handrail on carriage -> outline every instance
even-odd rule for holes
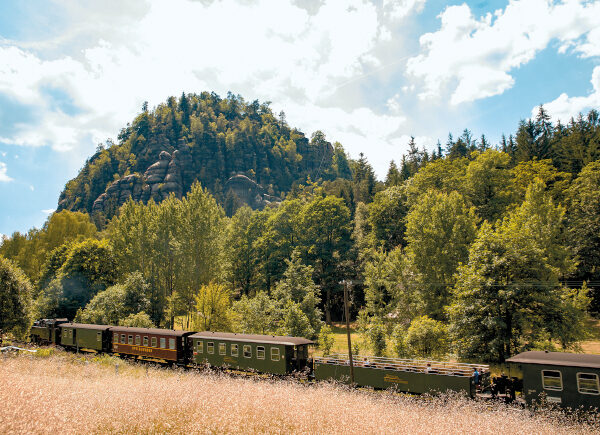
[[[414,372],[422,372],[426,373],[469,377],[473,376],[474,370],[477,369],[479,373],[489,372],[489,365],[439,361],[429,360],[392,358],[368,356],[354,356],[354,367],[361,367],[391,370]],[[317,363],[335,365],[349,365],[349,359],[347,354],[338,354],[319,357],[314,357],[314,362]]]

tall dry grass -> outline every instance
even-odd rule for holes
[[[0,357],[0,433],[287,433],[291,432],[328,433],[465,433],[540,434],[595,433],[599,426],[575,424],[556,414],[533,415],[528,411],[464,399],[450,398],[433,399],[406,397],[378,392],[354,391],[327,384],[303,385],[289,381],[268,381],[257,379],[243,379],[211,373],[150,368],[119,362],[119,374],[115,373],[116,358],[108,357],[96,358],[59,354],[41,358],[21,356]]]

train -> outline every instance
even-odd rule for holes
[[[451,391],[469,397],[500,398],[508,402],[518,400],[529,406],[541,403],[553,404],[564,408],[594,410],[600,409],[600,355],[588,355],[558,352],[536,351],[523,352],[507,360],[510,375],[491,377],[489,365],[366,356],[354,356],[352,363],[348,354],[309,357],[309,348],[315,342],[301,337],[248,334],[206,331],[202,332],[76,323],[63,319],[42,319],[35,322],[31,329],[30,338],[33,343],[57,345],[69,350],[112,354],[120,357],[184,367],[212,367],[282,376],[299,375],[315,381],[334,381],[377,389],[391,389],[398,392],[414,394],[434,394]],[[513,370],[518,376],[510,376]]]

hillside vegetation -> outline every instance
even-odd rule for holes
[[[499,403],[489,404],[456,397],[428,398],[408,397],[385,393],[351,390],[328,384],[307,386],[294,382],[233,378],[208,372],[185,372],[132,366],[116,359],[103,357],[96,363],[90,357],[56,355],[50,358],[6,357],[0,365],[0,425],[4,433],[314,433],[331,434],[335,433],[480,434],[516,434],[527,433],[544,434],[597,433],[597,423],[577,424],[561,414],[551,412],[532,414],[522,409],[506,407]],[[116,374],[115,365],[118,361],[119,366]]]
[[[99,146],[97,151],[86,163],[76,178],[68,182],[59,199],[58,210],[82,211],[91,214],[98,225],[102,225],[116,213],[120,205],[129,197],[146,202],[151,198],[158,202],[172,193],[180,197],[188,192],[195,181],[199,182],[215,196],[222,206],[227,200],[227,207],[231,213],[242,203],[253,202],[253,198],[235,198],[245,195],[226,182],[234,175],[243,174],[261,186],[261,193],[277,198],[286,194],[295,182],[304,182],[307,178],[318,179],[350,178],[351,174],[345,154],[338,143],[335,148],[318,131],[310,140],[300,131],[288,125],[283,112],[276,116],[269,107],[269,103],[245,102],[241,97],[230,94],[224,99],[213,93],[181,95],[179,99],[172,97],[152,110],[145,105],[141,113],[119,133],[118,142]],[[106,191],[107,197],[100,198]]]
[[[281,153],[292,176],[279,172],[278,187],[269,194],[252,184],[251,175],[266,184],[275,166],[261,166],[257,172],[230,177],[231,200],[221,200],[213,182],[230,169],[193,181],[186,193],[169,191],[176,176],[183,177],[180,162],[202,162],[181,151],[163,150],[139,183],[122,169],[99,202],[81,193],[68,194],[94,207],[117,205],[113,217],[63,210],[52,215],[42,229],[33,229],[27,234],[16,233],[2,242],[0,254],[10,260],[1,262],[6,277],[23,277],[14,269],[21,268],[33,285],[4,285],[0,298],[29,301],[20,305],[28,317],[66,317],[84,322],[302,336],[318,340],[325,353],[333,331],[323,325],[343,320],[343,289],[346,284],[350,291],[351,316],[359,336],[354,352],[403,357],[452,358],[482,362],[500,362],[521,351],[535,349],[577,351],[589,336],[589,317],[600,313],[600,118],[595,110],[564,125],[552,123],[542,107],[535,118],[521,122],[516,132],[492,147],[484,136],[475,140],[468,130],[434,152],[421,151],[412,139],[398,166],[392,161],[385,181],[378,181],[366,157],[350,160],[339,145],[329,146],[321,133],[297,141],[296,158],[289,160],[291,153]],[[138,126],[151,118],[152,132],[181,125],[168,143],[191,140],[185,126],[207,110],[231,127],[231,135],[249,122],[274,134],[256,133],[247,149],[242,141],[223,162],[252,161],[278,137],[297,135],[263,105],[249,104],[231,96],[222,100],[211,94],[174,99],[150,112],[145,109],[121,135],[120,144],[98,152],[97,157],[127,149],[140,158]],[[255,208],[247,207],[235,200],[246,187],[258,197]],[[9,312],[4,330],[22,335],[24,322],[11,321]],[[317,150],[331,149],[324,165],[316,165]],[[229,143],[199,139],[191,148]],[[301,142],[316,154],[303,154]],[[77,180],[89,180],[84,169]],[[127,196],[137,188],[140,197]],[[26,288],[15,298],[15,288]]]

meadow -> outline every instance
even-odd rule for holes
[[[233,377],[226,374],[158,368],[128,363],[110,356],[85,356],[47,350],[38,355],[0,356],[0,432],[5,433],[249,433],[368,433],[509,434],[524,433],[541,434],[598,433],[599,422],[578,423],[558,412],[532,412],[520,408],[447,396],[438,398],[405,396],[384,392],[353,390],[334,384],[303,384],[290,380],[262,379],[254,377]]]

